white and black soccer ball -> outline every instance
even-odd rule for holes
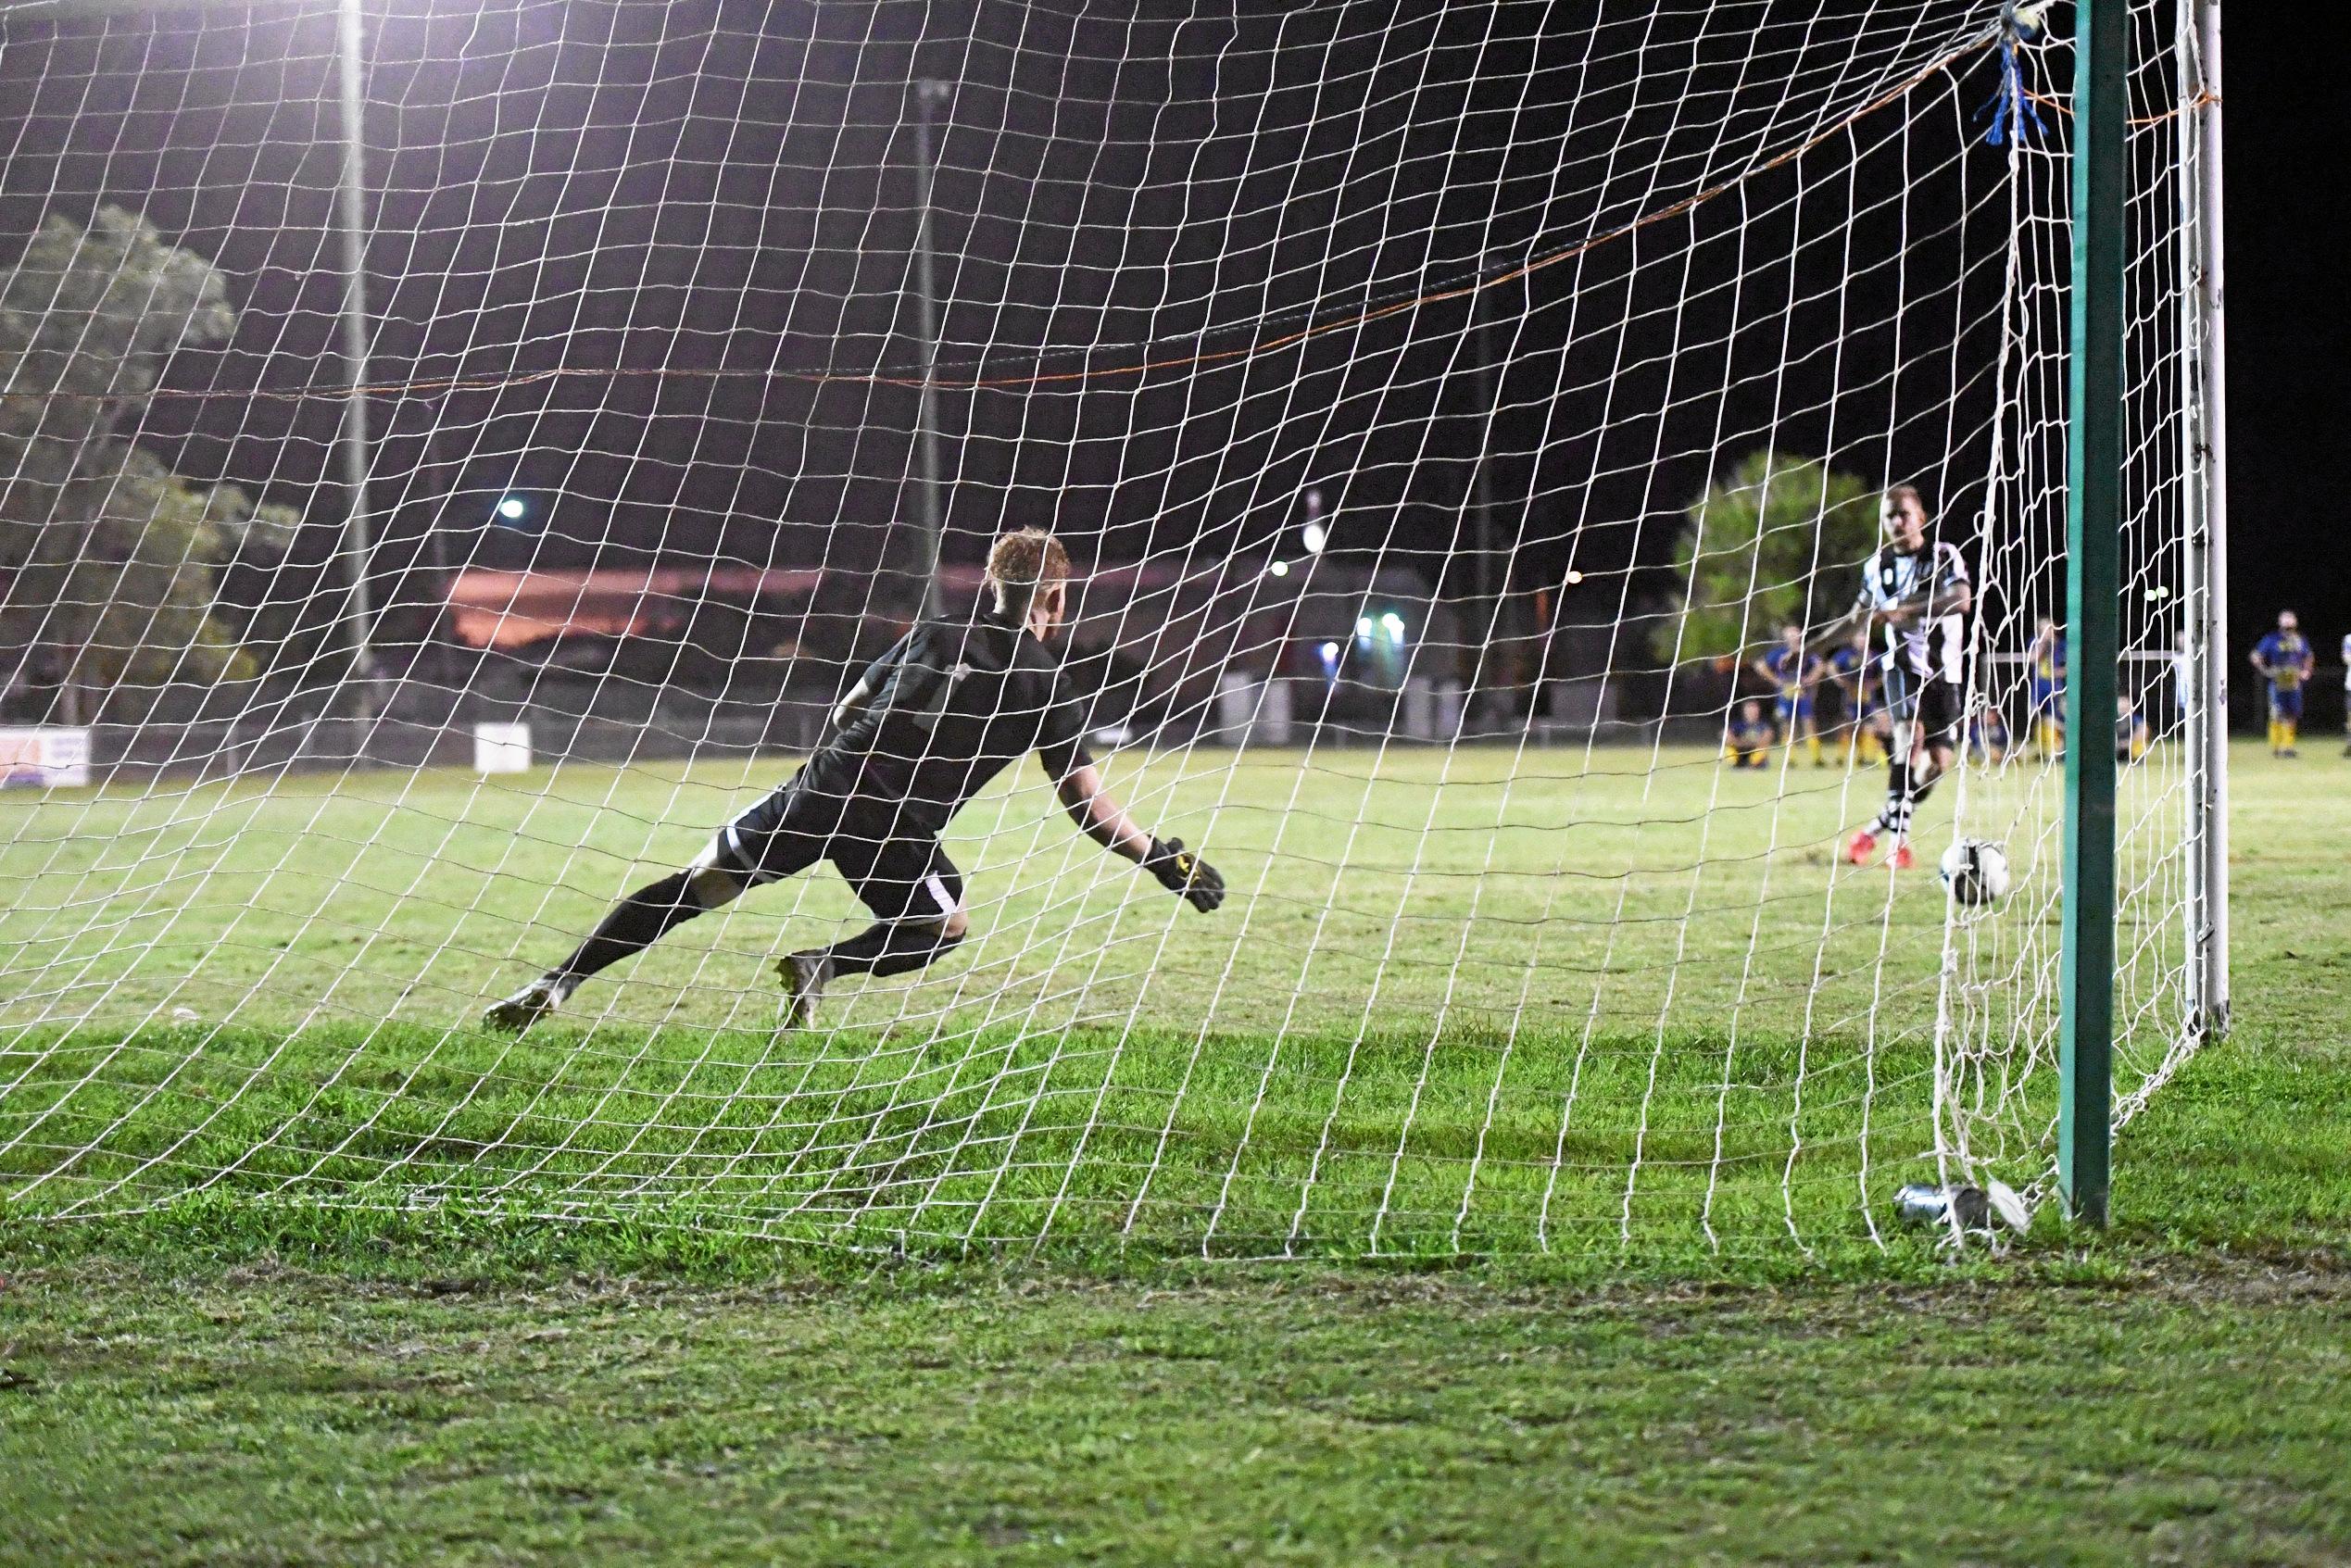
[[[1997,845],[1982,840],[1962,838],[1954,841],[1941,857],[1938,872],[1952,899],[1964,906],[1990,905],[2007,894],[2012,876],[2005,853]]]

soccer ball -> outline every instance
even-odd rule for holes
[[[1973,906],[1989,904],[2005,896],[2010,886],[2010,868],[2001,847],[1986,841],[1964,838],[1954,841],[1940,859],[1939,874],[1952,899],[1960,904]]]

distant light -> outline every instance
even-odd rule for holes
[[[1406,630],[1406,624],[1402,616],[1392,610],[1384,614],[1380,619],[1380,623],[1392,640],[1401,641],[1404,636]]]
[[[520,521],[526,515],[528,508],[526,503],[520,497],[509,495],[502,498],[497,504],[497,510],[499,516],[509,521]]]
[[[1289,565],[1286,560],[1275,559],[1269,569],[1272,575],[1278,577],[1287,575],[1289,571]]]
[[[2145,597],[2150,602],[2159,601],[2169,596],[2170,592],[2168,587],[2156,586],[2147,590]]]
[[[1310,554],[1320,554],[1327,544],[1327,531],[1319,521],[1308,521],[1301,530],[1301,541],[1306,551]]]
[[[1321,657],[1326,665],[1335,665],[1339,659],[1341,651],[1340,645],[1335,641],[1326,641],[1320,646]]]
[[[1361,638],[1369,638],[1374,633],[1374,623],[1369,617],[1360,617],[1356,623],[1356,634]]]
[[[1584,575],[1579,570],[1570,569],[1565,574],[1565,582],[1571,586],[1581,583]]]
[[[1322,515],[1323,508],[1323,497],[1319,488],[1310,488],[1303,493],[1302,500],[1305,512],[1310,522]]]

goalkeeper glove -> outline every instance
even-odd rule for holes
[[[1201,912],[1213,911],[1223,902],[1226,889],[1223,878],[1210,864],[1185,848],[1180,838],[1163,841],[1153,838],[1150,849],[1140,865],[1164,887],[1181,897]]]

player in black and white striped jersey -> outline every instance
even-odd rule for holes
[[[1954,544],[1931,538],[1923,496],[1916,487],[1901,483],[1886,490],[1880,506],[1886,542],[1864,565],[1861,592],[1846,615],[1809,641],[1812,647],[1832,646],[1865,628],[1870,635],[1889,711],[1896,723],[1885,804],[1871,823],[1854,834],[1843,856],[1854,864],[1867,864],[1882,834],[1892,836],[1892,863],[1899,870],[1915,864],[1908,834],[1915,810],[1955,759],[1964,729],[1967,617],[1972,608],[1972,588],[1964,557]]]

